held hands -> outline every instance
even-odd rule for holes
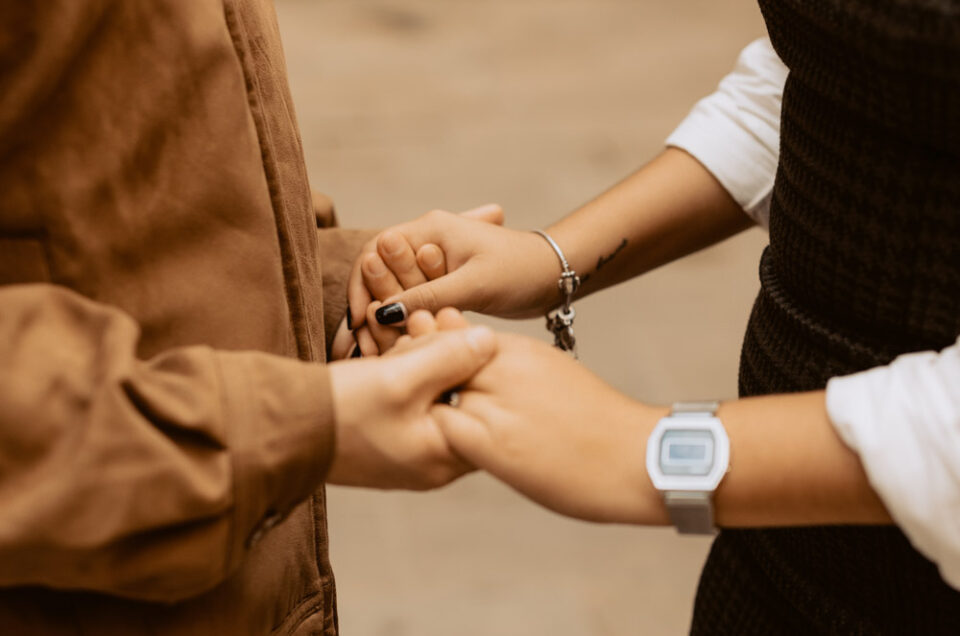
[[[365,246],[353,269],[348,288],[348,296],[352,329],[362,355],[374,355],[388,349],[400,334],[397,329],[408,315],[421,308],[433,312],[447,306],[505,317],[527,317],[540,313],[556,300],[557,260],[543,239],[533,234],[501,227],[504,215],[499,206],[490,205],[457,215],[441,211],[430,212],[415,220],[386,230]],[[338,334],[334,344],[334,358],[348,355],[353,343],[346,325]]]
[[[565,515],[592,521],[653,524],[666,523],[666,513],[645,472],[645,442],[655,423],[666,412],[631,401],[564,354],[542,342],[507,334],[495,334],[486,328],[471,328],[461,314],[453,309],[443,309],[435,318],[425,310],[413,313],[407,322],[408,335],[402,335],[388,355],[334,363],[330,365],[337,420],[337,451],[327,480],[331,483],[381,488],[429,489],[442,486],[476,468],[483,469],[541,505]],[[458,386],[459,401],[456,408],[437,402],[441,394]]]
[[[365,246],[353,269],[348,289],[351,324],[337,335],[333,352],[349,351],[355,339],[365,357],[394,348],[388,356],[332,364],[338,413],[338,452],[329,477],[331,483],[421,489],[441,486],[475,468],[483,469],[545,507],[565,515],[601,522],[666,523],[666,512],[647,475],[644,461],[646,440],[655,423],[666,412],[631,401],[564,354],[546,344],[518,336],[478,332],[474,346],[464,345],[466,321],[455,309],[445,309],[434,318],[429,312],[445,305],[513,318],[537,314],[557,300],[556,283],[559,268],[555,254],[539,235],[501,228],[503,216],[499,206],[487,206],[458,215],[438,210],[385,231]],[[461,386],[459,408],[435,403],[441,392]],[[405,324],[409,336],[395,328]]]
[[[562,352],[539,341],[510,334],[496,334],[497,352],[491,361],[459,389],[459,407],[438,406],[435,411],[438,426],[453,452],[465,461],[492,474],[531,499],[561,514],[592,521],[655,524],[667,523],[667,514],[647,475],[644,462],[646,440],[655,423],[667,410],[648,407],[622,395]],[[457,311],[445,308],[435,319],[426,312],[415,312],[407,323],[409,334],[398,341],[398,351],[426,336],[435,337],[438,330],[462,328],[467,323]]]
[[[498,334],[498,355],[469,382],[457,409],[444,409],[440,414],[440,427],[454,451],[475,466],[486,471],[534,501],[560,514],[590,521],[651,524],[666,523],[666,513],[647,476],[644,458],[647,437],[658,419],[665,413],[627,398],[560,351],[541,342],[515,335]]]
[[[388,356],[336,362],[329,365],[336,422],[336,451],[327,479],[329,483],[377,488],[431,489],[444,485],[473,469],[451,451],[440,429],[438,411],[451,408],[436,402],[443,392],[465,382],[493,357],[496,346],[495,337],[489,329],[482,327],[467,329],[465,321],[457,314],[458,321],[445,323],[449,330],[413,340],[408,337]]]

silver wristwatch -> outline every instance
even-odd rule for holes
[[[730,457],[729,440],[721,421],[715,415],[720,405],[716,402],[675,403],[669,415],[658,422],[647,443],[646,466],[653,484],[662,494],[671,519],[680,534],[712,534],[714,530],[712,495],[728,470]]]

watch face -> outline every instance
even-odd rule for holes
[[[714,462],[714,437],[712,431],[700,429],[691,430],[676,429],[666,431],[663,435],[660,447],[660,470],[666,475],[704,476],[710,473]]]

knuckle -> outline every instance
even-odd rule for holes
[[[377,247],[380,237],[384,233],[381,232],[366,242],[361,249],[360,254],[361,258],[367,254],[377,251]]]
[[[423,218],[429,221],[441,221],[447,217],[450,213],[444,210],[438,209],[433,209],[425,214]]]
[[[402,234],[401,236],[396,230],[390,229],[383,232],[378,236],[377,243],[377,249],[382,253],[386,252],[389,253],[396,249],[397,246],[403,242]]]
[[[440,319],[440,318],[452,320],[459,319],[462,314],[459,310],[453,307],[448,306],[440,309],[437,313],[437,318]]]
[[[380,381],[380,389],[379,393],[382,398],[387,404],[395,407],[405,405],[411,398],[411,392],[403,373],[393,365],[388,365],[381,374]]]
[[[438,296],[436,291],[432,285],[423,285],[413,289],[420,307],[433,311],[439,308],[441,299]]]
[[[362,257],[361,268],[363,275],[369,278],[377,278],[383,275],[381,271],[380,272],[378,266],[381,259],[377,252],[371,252],[366,254]]]
[[[434,489],[446,485],[455,479],[457,475],[455,470],[445,458],[438,458],[429,465],[425,470],[423,474],[423,482],[427,489]]]

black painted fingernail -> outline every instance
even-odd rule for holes
[[[350,307],[349,302],[346,307],[346,311],[345,316],[348,329],[353,329],[352,322],[352,316]]]
[[[391,325],[401,323],[405,321],[407,317],[407,311],[405,306],[401,303],[397,302],[381,307],[376,310],[375,316],[378,323],[382,325]]]
[[[352,358],[358,358],[362,357],[362,352],[358,344],[355,344],[351,352],[349,357]]]

